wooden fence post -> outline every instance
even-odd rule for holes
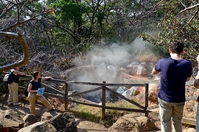
[[[106,81],[103,81],[102,92],[102,101],[101,99],[102,103],[102,119],[106,118],[105,117],[105,112],[106,98],[106,92],[105,88],[106,84]]]
[[[149,87],[148,82],[145,86],[145,116],[148,116],[147,107],[148,109],[148,94],[149,90],[148,85]]]
[[[68,96],[68,83],[65,83],[64,89],[65,91],[64,96],[65,108],[65,112],[68,108],[68,98],[67,100]]]

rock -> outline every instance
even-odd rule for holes
[[[64,112],[66,113],[62,113],[54,117],[49,120],[37,122],[33,124],[23,128],[18,131],[19,132],[47,132],[45,131],[52,132],[77,132],[76,122],[75,121],[75,117],[72,113],[68,112]],[[31,117],[31,115],[28,116]]]
[[[133,86],[134,87],[125,86],[121,86],[123,87],[119,87],[116,91],[118,93],[122,95],[127,98],[132,98],[134,96],[138,95],[140,92],[138,88]]]
[[[139,65],[139,63],[135,61],[133,62],[132,62],[126,66],[128,67],[126,68],[130,68],[136,66],[134,65]]]
[[[132,87],[128,89],[122,93],[123,97],[124,95],[125,97],[130,99],[132,96],[137,96],[135,95],[139,94],[139,89],[138,91],[137,87]]]
[[[20,129],[16,128],[8,127],[3,127],[5,128],[0,128],[0,132],[16,132]]]
[[[141,62],[141,65],[145,67],[147,70],[147,71],[151,72],[153,68],[155,65],[155,63],[153,62]]]
[[[129,74],[134,75],[144,76],[148,75],[148,72],[144,66],[140,64],[132,64],[132,65],[127,67],[129,71]]]
[[[60,114],[54,117],[47,122],[51,124],[56,128],[56,130],[59,132],[77,132],[76,121],[75,123],[75,118],[74,114],[69,112],[65,112],[65,113]]]
[[[8,95],[6,94],[4,94],[0,96],[0,100],[7,100],[8,99]]]
[[[107,132],[108,130],[106,127],[101,124],[95,122],[89,121],[78,119],[77,118],[78,125],[77,126],[78,132],[87,132],[91,131],[96,132]]]
[[[144,76],[148,75],[148,73],[146,69],[141,65],[138,65],[136,74],[139,75]]]
[[[24,125],[23,120],[18,113],[13,110],[9,109],[11,110],[6,110],[4,116],[5,117],[2,122],[3,127],[9,127],[22,128]]]
[[[31,125],[30,125],[27,127],[25,127],[19,130],[18,132],[58,132],[55,127],[51,124],[47,122],[39,122],[35,123]]]
[[[36,115],[31,114],[27,114],[26,117],[25,115],[23,119],[25,128],[27,126],[35,123],[39,121],[38,120],[35,116]]]
[[[160,88],[160,84],[156,83],[152,84],[149,84],[149,91],[148,100],[154,103],[158,103],[158,93]]]
[[[139,88],[138,87],[134,87],[133,96],[135,96],[139,94],[140,92]]]
[[[129,90],[124,86],[120,87],[115,91],[120,94],[121,94],[125,92],[127,90]]]
[[[196,129],[192,128],[188,128],[187,131],[188,132],[196,132]]]
[[[45,112],[45,114],[44,112],[41,118],[41,121],[44,121],[49,120],[53,117],[49,112]]]
[[[147,117],[143,116],[141,116],[137,117],[132,114],[126,114],[128,115],[124,115],[121,119],[120,117],[108,130],[110,132],[125,132],[123,131],[128,132],[145,132],[149,131],[154,128],[155,128],[155,125],[153,120]]]
[[[9,119],[11,117],[12,113],[12,111],[10,110],[5,110],[4,117],[5,118]]]
[[[1,111],[0,114],[0,128],[4,127],[3,126],[4,114],[5,113]]]

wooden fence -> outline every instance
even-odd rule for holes
[[[63,90],[61,91],[54,88],[44,83],[41,84],[46,88],[46,91],[48,91],[43,94],[53,97],[59,98],[65,101],[65,111],[68,110],[68,106],[69,102],[74,102],[74,103],[86,105],[101,108],[102,110],[102,119],[106,118],[105,117],[105,113],[106,109],[121,110],[125,111],[138,112],[145,113],[145,116],[148,116],[148,113],[151,112],[152,109],[155,109],[159,107],[158,105],[148,107],[148,91],[149,93],[148,83],[138,84],[120,84],[106,83],[105,81],[101,83],[83,82],[69,81],[57,79],[52,79],[49,81],[56,83],[63,83],[64,85],[64,92]],[[111,86],[118,86],[116,87],[125,86],[140,86],[145,87],[145,97],[144,104],[142,105],[134,101],[124,97],[124,96],[114,91],[109,88],[107,88]],[[108,91],[121,98],[138,107],[140,109],[122,108],[106,106],[106,91]],[[102,94],[102,98],[101,101],[102,101],[101,105],[100,105],[96,103],[87,103],[75,100],[70,97],[73,97],[96,91],[99,91],[97,90],[101,90]],[[70,95],[69,92],[69,86],[70,84],[89,85],[98,86],[98,87],[93,89]],[[190,125],[194,126],[196,121],[193,119],[189,119],[183,118],[182,122],[184,123],[182,124]],[[198,98],[198,94],[194,96],[186,97],[186,101],[192,100],[196,100]],[[26,81],[31,79],[31,76],[25,76],[26,79],[22,81]],[[187,85],[191,85],[193,83],[191,82],[189,83],[187,83]],[[23,88],[24,89],[26,87],[19,86],[19,88]],[[156,80],[155,82],[151,82],[153,83],[157,83]]]
[[[148,116],[148,110],[147,112],[148,104],[148,83],[144,84],[122,84],[106,83],[104,80],[102,83],[84,82],[68,81],[56,79],[52,79],[48,81],[59,83],[63,83],[64,85],[64,91],[61,91],[54,88],[44,83],[41,84],[46,88],[47,92],[44,92],[44,95],[46,95],[54,97],[63,99],[65,103],[65,111],[66,109],[67,111],[69,102],[74,102],[74,103],[86,105],[101,108],[102,110],[102,119],[106,118],[105,117],[105,113],[106,109],[119,110],[125,111],[138,112],[145,113],[145,116]],[[110,88],[108,88],[112,86],[117,86],[118,88],[121,86],[140,86],[145,87],[145,98],[144,103],[143,105],[139,104],[139,103],[127,98],[120,94]],[[138,109],[128,108],[123,108],[106,106],[106,93],[107,91],[114,94],[114,95],[119,97],[134,105],[138,107]],[[88,103],[75,100],[70,97],[74,97],[89,93],[100,90],[101,90],[101,94],[102,96],[101,101],[101,105],[93,103]],[[82,92],[69,95],[69,84],[88,85],[96,86],[97,87],[90,90],[86,90]],[[27,78],[32,78],[29,76],[24,76]],[[23,88],[25,87],[19,86],[19,88]]]

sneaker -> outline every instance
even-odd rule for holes
[[[12,102],[8,102],[8,105],[12,105],[14,103]]]
[[[20,102],[16,102],[12,104],[15,106],[21,105],[21,103]]]

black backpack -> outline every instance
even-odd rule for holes
[[[28,90],[28,86],[29,84],[25,87],[24,91],[24,95],[27,97],[29,92],[26,90]]]

